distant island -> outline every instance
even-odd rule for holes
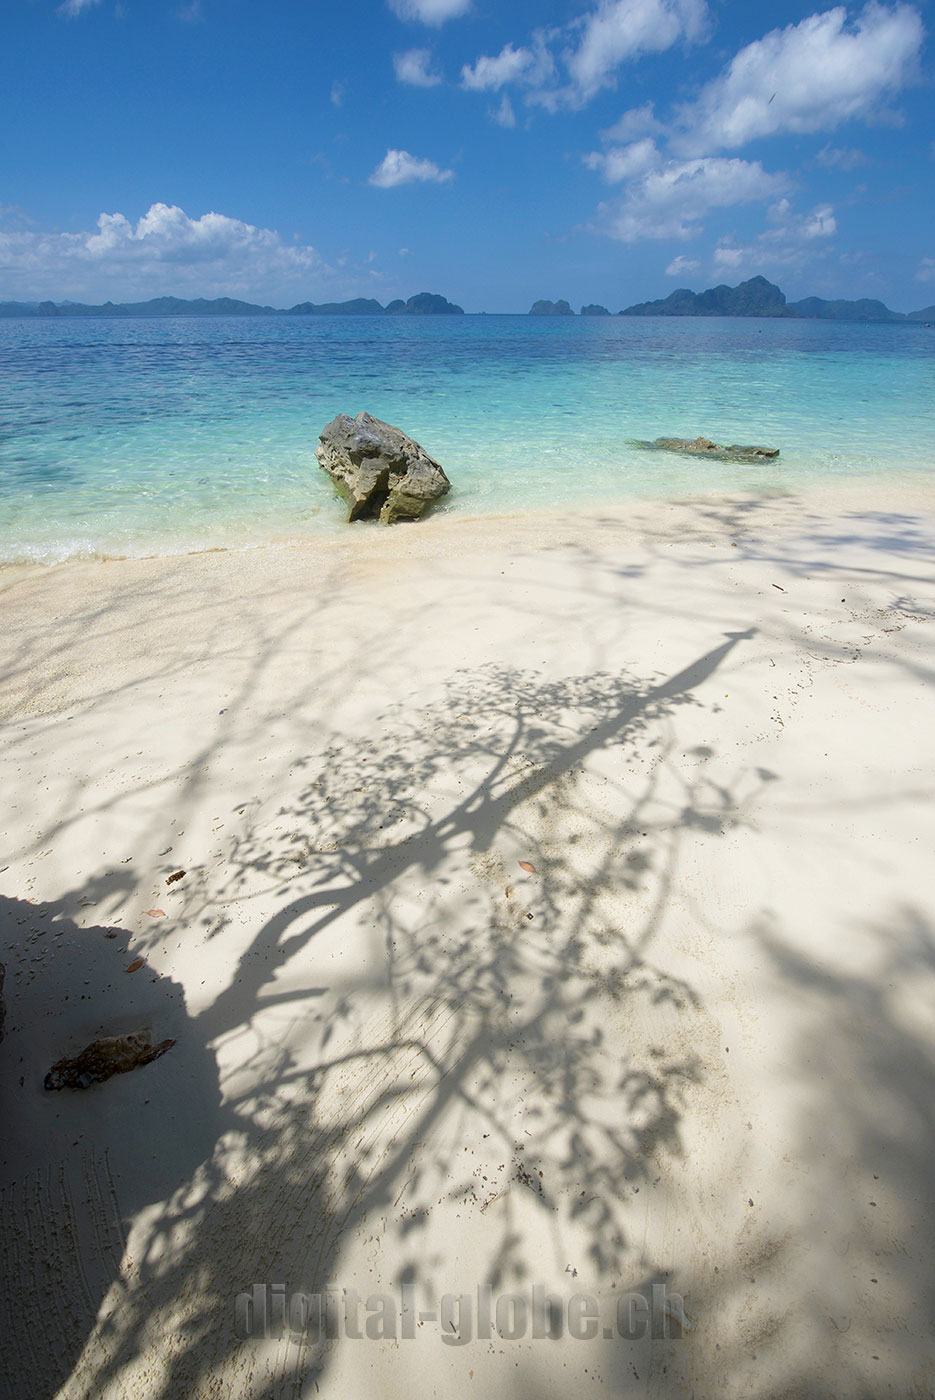
[[[795,319],[822,319],[863,322],[923,322],[935,320],[935,305],[906,314],[890,310],[882,302],[873,299],[845,300],[826,300],[814,296],[788,304],[782,290],[762,276],[756,276],[732,288],[723,284],[699,293],[683,288],[677,289],[664,299],[634,304],[616,314],[620,316],[668,316],[749,317]],[[543,301],[534,302],[529,315],[575,315],[567,301]],[[581,306],[580,316],[602,316],[612,314],[599,303]]]
[[[93,317],[238,316],[298,316],[321,315],[365,316],[432,315],[464,315],[463,309],[435,293],[421,292],[404,301],[397,299],[384,306],[376,300],[359,298],[344,302],[319,304],[305,302],[284,310],[229,298],[187,300],[173,297],[161,297],[138,303],[107,303],[95,305],[72,302],[56,303],[49,301],[36,303],[0,302],[0,317]]]
[[[617,314],[628,316],[715,316],[837,320],[867,322],[927,321],[935,318],[935,306],[906,314],[893,311],[875,299],[827,300],[814,296],[789,304],[780,288],[761,276],[756,276],[732,288],[723,284],[699,293],[681,287],[664,299],[632,305]]]
[[[571,316],[575,314],[570,305],[566,300],[553,301],[539,300],[532,305],[528,314],[538,316]]]
[[[465,315],[463,308],[434,293],[421,292],[405,300],[397,299],[384,306],[377,300],[366,298],[319,304],[305,301],[285,310],[226,297],[189,300],[166,296],[142,302],[101,304],[0,301],[0,317],[125,317],[316,316],[404,316]],[[877,299],[827,300],[814,295],[789,304],[780,288],[762,276],[756,276],[733,287],[722,284],[698,293],[682,287],[663,299],[635,304],[615,313],[619,316],[738,317],[781,319],[821,319],[858,322],[907,323],[935,322],[935,304],[910,313],[894,312]],[[536,300],[527,315],[568,317],[576,314],[567,300]],[[604,317],[612,314],[605,306],[593,303],[581,306],[581,317]]]

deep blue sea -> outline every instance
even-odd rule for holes
[[[404,429],[441,462],[455,486],[442,511],[476,514],[781,488],[864,475],[910,476],[935,465],[935,332],[921,326],[723,319],[531,318],[523,315],[428,318],[296,318],[0,320],[0,562],[55,562],[77,556],[135,556],[308,538],[346,528],[341,504],[313,456],[319,431],[337,413],[367,411]],[[633,440],[700,434],[718,441],[778,445],[782,456],[769,465],[731,466],[638,449]]]

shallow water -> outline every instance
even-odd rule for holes
[[[405,429],[442,463],[455,485],[442,510],[475,514],[596,502],[781,488],[873,474],[904,476],[931,469],[935,439],[935,333],[920,326],[717,319],[531,318],[522,315],[429,318],[291,318],[0,320],[0,562],[54,562],[78,555],[143,555],[294,539],[345,529],[343,509],[313,456],[319,430],[338,412],[366,410]],[[738,466],[640,450],[633,440],[700,435],[722,442],[757,442],[782,448],[777,463]]]

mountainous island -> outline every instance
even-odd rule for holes
[[[107,303],[95,305],[72,302],[56,303],[46,301],[38,303],[0,302],[0,317],[88,317],[241,316],[296,316],[319,315],[367,316],[430,315],[464,315],[463,309],[437,294],[422,291],[404,301],[398,298],[385,306],[373,299],[359,298],[344,302],[319,304],[304,302],[287,309],[279,309],[224,297],[208,300],[201,298],[189,300],[172,297],[161,297],[138,303]]]
[[[630,305],[616,314],[620,316],[669,316],[748,317],[798,319],[824,319],[863,322],[918,322],[935,321],[935,305],[907,314],[893,311],[876,299],[827,300],[814,296],[789,304],[780,288],[760,275],[732,287],[723,284],[698,293],[685,288],[676,289],[667,298]],[[567,301],[537,301],[530,310],[529,315],[574,315]],[[610,315],[604,306],[592,304],[581,307],[581,316]]]
[[[538,300],[532,306],[528,314],[536,316],[571,316],[575,314],[569,303],[565,300],[554,301],[544,300]]]
[[[893,311],[876,299],[827,300],[814,296],[789,304],[780,288],[761,276],[756,276],[732,288],[724,284],[696,293],[681,287],[664,299],[632,305],[618,314],[628,316],[717,316],[839,320],[869,322],[925,321],[935,317],[935,306],[907,314]]]
[[[748,317],[894,323],[935,322],[935,304],[910,313],[894,312],[877,299],[829,300],[813,296],[789,303],[780,288],[760,275],[732,287],[723,284],[697,293],[685,288],[676,289],[667,298],[635,304],[615,313],[619,316],[720,317]],[[305,301],[285,310],[226,297],[189,300],[165,296],[143,302],[94,305],[74,302],[0,302],[0,317],[84,317],[357,316],[464,315],[464,309],[436,293],[421,292],[405,300],[397,299],[384,306],[375,299],[358,298],[342,302],[316,304]],[[576,314],[567,300],[537,300],[527,314],[537,316],[572,316]],[[612,314],[605,306],[594,303],[580,307],[581,317],[608,316]]]

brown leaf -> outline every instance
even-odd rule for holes
[[[139,969],[143,964],[144,960],[142,958],[138,958],[125,968],[125,973],[131,973]]]
[[[520,868],[529,873],[536,873],[536,868],[532,863],[521,859],[518,863]]]
[[[170,875],[166,880],[167,886],[170,885],[183,878],[186,873],[186,870],[179,870]]]
[[[165,917],[165,911],[158,909],[152,909],[147,911],[146,912],[147,916],[155,918]]]

